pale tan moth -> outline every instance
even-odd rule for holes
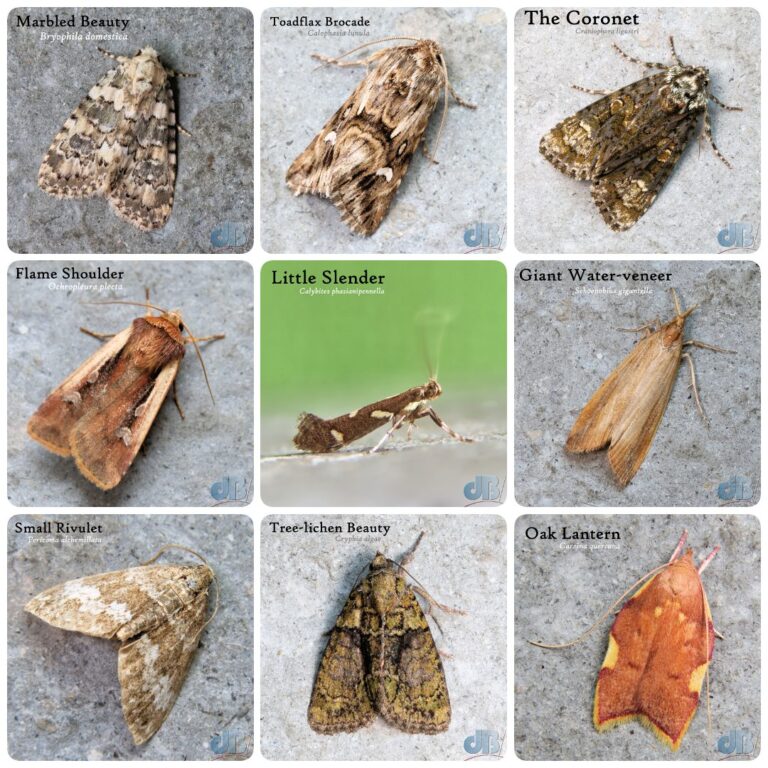
[[[412,157],[422,140],[430,118],[442,92],[444,99],[443,116],[435,145],[438,144],[447,109],[449,92],[459,105],[473,109],[477,108],[459,97],[449,82],[443,51],[436,41],[409,37],[388,37],[376,42],[406,39],[410,44],[381,49],[364,60],[342,62],[340,59],[364,46],[353,49],[337,59],[316,55],[317,60],[342,66],[365,66],[370,68],[355,90],[329,120],[304,151],[293,161],[286,174],[287,185],[295,195],[311,194],[330,199],[339,211],[343,220],[356,235],[371,236],[383,220],[409,166]],[[437,161],[424,149],[433,162]]]
[[[683,351],[685,346],[693,346],[720,352],[733,352],[703,342],[683,339],[686,319],[699,305],[682,312],[675,290],[671,289],[677,315],[671,320],[657,328],[650,323],[633,330],[644,331],[645,335],[624,359],[603,382],[582,410],[571,430],[566,443],[566,450],[573,453],[595,452],[608,446],[608,459],[615,478],[622,487],[627,485],[643,463],[670,398],[680,362],[686,358],[690,369],[692,391],[701,417],[706,419],[697,388],[693,360],[689,353]]]
[[[55,627],[96,637],[120,640],[118,668],[123,714],[136,744],[142,744],[153,736],[168,716],[179,694],[203,630],[213,617],[208,617],[208,589],[216,575],[203,557],[180,545],[165,545],[149,560],[137,567],[78,578],[47,589],[28,601],[25,610]],[[203,562],[199,565],[151,565],[167,550],[172,548],[188,551]]]
[[[143,47],[133,56],[119,56],[99,48],[102,53],[118,62],[120,66],[111,70],[97,83],[70,116],[54,139],[40,166],[38,184],[42,190],[58,198],[106,197],[116,214],[139,229],[149,231],[161,228],[166,224],[172,210],[176,169],[176,130],[183,130],[176,122],[174,98],[169,78],[180,76],[194,76],[165,67],[152,47]]]

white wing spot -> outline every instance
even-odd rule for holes
[[[389,167],[384,167],[376,170],[376,175],[385,177],[387,182],[391,182],[393,175],[393,170]]]
[[[372,418],[387,419],[391,418],[393,414],[390,412],[382,410],[376,410],[370,413]]]
[[[337,135],[335,131],[331,131],[325,136],[324,141],[329,143],[330,141],[331,145],[335,145]]]

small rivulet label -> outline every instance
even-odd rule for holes
[[[55,521],[45,521],[41,523],[28,523],[20,521],[16,521],[14,525],[14,532],[21,534],[81,534],[104,533],[104,526],[101,524],[95,524],[88,522],[80,524],[75,524],[67,522]]]

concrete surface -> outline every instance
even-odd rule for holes
[[[516,520],[514,533],[515,633],[515,752],[524,760],[717,760],[726,757],[715,750],[716,741],[731,731],[745,730],[759,747],[760,723],[760,593],[761,541],[759,519],[750,515],[722,514],[678,515],[523,515]],[[671,752],[646,728],[634,720],[599,734],[592,725],[593,688],[605,654],[611,621],[606,619],[583,643],[559,651],[530,646],[529,639],[550,643],[565,643],[582,634],[636,579],[669,559],[684,528],[689,531],[688,543],[697,563],[718,544],[722,549],[701,575],[715,626],[725,637],[716,641],[709,673],[712,726],[709,734],[704,696],[678,752]],[[571,530],[618,530],[622,539],[617,542],[526,539],[527,528],[561,530],[564,525]]]
[[[622,8],[622,13],[639,12],[640,24],[633,31],[615,35],[612,28],[573,26],[529,26],[519,10],[515,18],[515,245],[525,253],[715,253],[727,250],[717,239],[719,231],[731,223],[743,223],[750,227],[755,247],[735,250],[737,254],[756,249],[759,239],[760,207],[760,22],[758,12],[750,8]],[[638,223],[625,232],[614,232],[606,225],[592,201],[589,183],[573,179],[557,171],[539,152],[539,139],[560,121],[600,98],[573,90],[571,84],[598,89],[624,87],[651,72],[622,59],[611,47],[615,41],[627,54],[646,61],[671,62],[667,37],[674,34],[677,53],[685,64],[709,68],[712,92],[725,103],[743,107],[744,112],[726,112],[710,102],[714,141],[733,166],[731,171],[716,157],[706,138],[692,139],[656,201]],[[547,13],[564,15],[567,9],[547,8]]]
[[[466,759],[463,743],[479,729],[493,730],[503,736],[506,726],[506,603],[506,523],[500,516],[478,515],[325,515],[321,516],[277,515],[264,517],[261,527],[261,754],[270,759],[357,760],[397,760]],[[368,727],[351,734],[321,735],[311,730],[307,721],[307,708],[320,659],[327,642],[327,635],[358,579],[362,577],[377,550],[397,561],[414,543],[420,531],[427,532],[407,569],[412,574],[437,601],[468,612],[463,616],[434,611],[443,633],[431,623],[431,630],[439,651],[446,652],[443,661],[452,708],[452,721],[447,732],[433,735],[403,733],[378,718]],[[389,534],[273,533],[270,522],[301,526],[305,520],[312,524],[390,525]]]
[[[229,513],[220,515],[18,515],[8,523],[8,744],[11,757],[20,760],[208,760],[215,756],[210,747],[211,736],[225,729],[238,738],[240,744],[253,743],[253,522],[246,516]],[[205,629],[178,698],[165,723],[147,744],[135,746],[123,716],[117,674],[118,643],[56,628],[23,611],[26,602],[41,591],[73,578],[136,566],[152,557],[164,543],[185,545],[203,555],[217,574],[220,589],[219,610]],[[15,533],[15,523],[37,526],[48,520],[80,525],[87,522],[103,526],[103,534],[78,535],[67,541],[61,537]],[[196,563],[194,556],[171,550],[159,559],[165,563]],[[215,605],[215,586],[209,593],[209,607]]]
[[[254,403],[253,340],[253,271],[249,263],[233,261],[102,262],[14,262],[8,271],[8,391],[15,393],[8,414],[8,497],[16,506],[210,506],[217,502],[209,492],[212,484],[227,477],[253,482],[253,407]],[[50,392],[97,350],[100,342],[79,332],[81,325],[99,332],[117,332],[145,313],[141,307],[113,305],[97,306],[86,303],[110,299],[143,301],[145,287],[149,287],[151,301],[160,307],[180,309],[196,336],[224,333],[227,338],[199,345],[216,402],[212,403],[195,350],[189,343],[176,380],[178,397],[186,418],[182,420],[172,401],[164,403],[136,459],[121,483],[114,490],[104,493],[81,476],[72,460],[53,454],[26,435],[26,423]],[[37,270],[62,270],[66,265],[84,271],[101,266],[126,271],[117,291],[60,290],[62,286],[99,285],[103,281],[43,280],[16,280],[15,268],[25,266]]]
[[[506,16],[499,8],[415,8],[311,9],[310,17],[358,18],[363,13],[371,22],[364,37],[334,30],[326,37],[317,37],[329,30],[300,27],[273,27],[268,17],[296,18],[297,8],[270,8],[261,16],[261,245],[269,253],[461,253],[470,250],[464,241],[465,229],[479,222],[498,225],[500,231],[506,225],[506,93],[507,89]],[[328,67],[316,70],[313,52],[335,57],[361,44],[397,34],[434,39],[444,47],[450,82],[463,98],[479,106],[475,111],[464,109],[451,100],[438,153],[439,165],[432,164],[418,151],[384,221],[373,237],[364,238],[351,233],[330,201],[313,196],[294,197],[284,182],[287,168],[362,80],[363,69]],[[441,116],[434,114],[426,133],[427,144],[433,147]],[[351,59],[371,55],[366,50]],[[435,110],[442,111],[442,99]]]
[[[245,8],[49,8],[21,8],[8,16],[8,246],[17,253],[243,253],[252,247],[254,196],[253,15]],[[124,56],[150,44],[157,50],[163,63],[182,72],[197,73],[198,77],[173,80],[177,121],[193,135],[179,135],[174,207],[165,227],[150,234],[116,217],[103,196],[82,200],[60,200],[45,193],[36,185],[40,162],[61,126],[91,88],[116,64],[98,52],[98,46]],[[58,13],[62,16],[84,13],[100,19],[129,19],[125,34],[112,29],[48,28],[16,27],[16,15],[28,13],[35,19]],[[90,33],[90,38],[77,41],[40,41],[41,33]],[[219,242],[236,243],[225,247],[213,247],[210,234],[228,232]]]
[[[753,497],[738,504],[757,504],[760,494],[760,274],[754,262],[698,262],[548,261],[518,263],[515,273],[515,495],[520,504],[532,506],[719,506],[718,485],[737,475],[751,482]],[[645,460],[629,485],[622,490],[614,480],[604,451],[578,455],[566,453],[563,446],[574,421],[600,384],[629,352],[640,334],[624,333],[615,329],[636,327],[659,318],[667,323],[675,309],[667,285],[675,286],[683,306],[701,305],[686,322],[685,337],[736,350],[736,354],[720,354],[703,349],[692,349],[701,401],[710,421],[709,429],[700,417],[688,388],[691,376],[683,360],[669,402]],[[651,283],[572,283],[566,279],[568,267],[614,272],[635,271],[672,273],[671,283],[655,283],[648,294],[621,295],[619,291]],[[565,282],[522,282],[519,277],[521,267],[564,273]],[[593,292],[578,294],[579,287]]]

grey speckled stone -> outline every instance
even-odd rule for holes
[[[204,760],[216,757],[210,747],[211,736],[225,729],[242,744],[253,739],[253,522],[246,516],[234,514],[209,515],[21,515],[10,519],[8,527],[8,651],[8,740],[10,756],[18,760]],[[217,574],[220,591],[218,612],[205,629],[175,706],[155,736],[144,745],[135,747],[121,710],[117,665],[119,643],[58,629],[23,611],[24,604],[40,591],[77,577],[136,566],[153,556],[163,544],[184,544],[204,556]],[[47,536],[34,537],[59,541],[30,540],[29,534],[15,533],[15,525],[40,525],[46,521],[101,525],[104,532],[90,535],[90,542]],[[195,563],[195,558],[181,551],[168,551],[159,562]],[[209,605],[214,606],[216,589],[211,587]]]
[[[745,223],[757,242],[760,233],[760,18],[753,8],[687,8],[620,9],[622,14],[638,12],[639,25],[622,27],[574,26],[565,23],[567,9],[547,8],[546,13],[561,15],[560,26],[528,25],[521,9],[515,19],[515,247],[526,253],[719,253],[727,249],[716,239],[722,228],[731,223]],[[716,157],[703,134],[700,142],[693,137],[650,210],[629,230],[615,233],[605,224],[592,200],[588,183],[568,177],[554,168],[539,152],[539,139],[564,119],[600,98],[573,90],[571,84],[594,89],[617,89],[645,77],[652,72],[622,59],[612,48],[614,41],[631,57],[670,64],[668,37],[674,35],[677,53],[684,64],[709,68],[713,94],[726,104],[742,106],[744,112],[727,112],[709,102],[715,142],[734,167],[731,171]]]
[[[519,263],[515,273],[515,496],[521,504],[532,506],[716,506],[722,503],[717,494],[719,485],[738,475],[751,482],[753,497],[742,504],[756,504],[760,496],[760,320],[760,270],[754,262],[708,262],[544,261]],[[612,476],[605,451],[577,455],[566,453],[564,443],[579,413],[608,374],[622,361],[640,335],[616,330],[673,318],[674,306],[667,287],[674,286],[684,307],[700,306],[687,320],[684,336],[736,351],[733,355],[692,348],[701,400],[711,422],[708,429],[699,415],[690,392],[690,375],[686,361],[682,361],[667,407],[646,458],[630,484],[621,490]],[[672,274],[671,282],[635,283],[624,281],[571,283],[568,268],[583,268],[597,272],[655,272]],[[523,282],[519,276],[521,268],[563,273],[563,282]]]
[[[252,246],[254,197],[253,15],[245,8],[48,8],[20,9],[8,15],[8,245],[16,253],[222,253],[245,252]],[[155,47],[164,65],[199,76],[173,80],[177,119],[193,136],[179,135],[174,207],[167,225],[149,234],[116,217],[104,197],[63,201],[45,193],[37,186],[38,167],[53,138],[90,88],[117,64],[97,51],[98,46],[120,55],[132,55],[143,46]],[[29,13],[32,18],[61,17],[84,14],[101,19],[125,18],[130,22],[125,33],[109,29],[16,27],[16,16]],[[91,39],[42,42],[40,34],[90,33]],[[236,243],[222,248],[212,246],[211,235],[216,230],[219,243]],[[118,39],[102,39],[98,35],[116,35]]]
[[[514,536],[515,624],[515,752],[523,760],[714,760],[726,757],[713,748],[718,739],[732,731],[745,730],[759,750],[760,708],[760,632],[761,615],[760,584],[761,551],[759,519],[751,515],[712,513],[696,515],[526,515],[516,519]],[[595,682],[606,651],[610,618],[600,624],[583,642],[565,649],[544,649],[530,645],[528,639],[554,644],[567,642],[579,636],[632,584],[654,568],[667,562],[685,529],[697,563],[718,544],[722,549],[701,576],[715,626],[725,637],[716,641],[709,676],[712,730],[708,735],[707,710],[703,698],[678,752],[672,752],[635,720],[600,734],[591,724]],[[619,531],[620,541],[566,541],[559,537],[564,525],[571,531]],[[545,532],[550,525],[559,535],[556,540],[527,539],[526,530],[536,528]]]
[[[266,758],[285,760],[400,760],[467,759],[463,741],[483,728],[503,736],[506,726],[506,658],[507,654],[506,591],[506,523],[501,516],[476,514],[468,515],[271,515],[261,522],[261,752]],[[420,531],[427,532],[408,567],[410,584],[418,580],[439,602],[467,611],[466,617],[434,611],[443,633],[430,624],[438,649],[451,655],[443,660],[452,708],[452,721],[447,732],[433,735],[403,733],[377,718],[370,726],[351,734],[321,735],[311,730],[307,721],[307,708],[317,669],[331,629],[350,592],[378,550],[396,561],[413,545]],[[346,532],[348,522],[360,525],[390,525],[388,536],[372,533],[273,533],[271,523],[303,526],[305,521],[312,526],[341,524]]]
[[[253,479],[253,271],[249,263],[233,261],[102,262],[15,262],[8,271],[8,386],[15,394],[13,407],[8,409],[8,497],[16,506],[208,506],[214,503],[210,486],[225,477]],[[150,299],[159,307],[178,308],[196,336],[225,333],[226,339],[199,345],[216,402],[212,403],[195,350],[188,343],[176,381],[178,398],[186,418],[182,420],[173,403],[165,401],[144,443],[122,482],[109,492],[103,492],[80,475],[72,459],[54,455],[27,436],[26,423],[48,394],[100,347],[98,341],[79,332],[81,325],[100,332],[118,332],[144,313],[142,307],[110,305],[96,307],[87,303],[110,299],[143,300],[145,286],[151,289]],[[126,272],[123,280],[113,281],[123,290],[92,292],[61,290],[61,286],[100,285],[102,281],[76,280],[16,280],[16,267],[62,272],[64,266],[84,271],[104,267]]]
[[[464,241],[465,229],[478,222],[497,225],[502,231],[506,223],[506,121],[507,21],[503,10],[492,8],[417,8],[314,9],[271,8],[261,16],[261,245],[269,253],[461,253],[470,250]],[[310,58],[313,52],[335,57],[364,43],[395,35],[435,39],[444,49],[450,81],[462,98],[479,106],[475,112],[461,108],[451,98],[435,166],[418,150],[382,225],[369,239],[352,234],[330,201],[314,196],[293,197],[284,180],[289,165],[353,91],[363,76],[363,69],[328,67],[315,71],[317,63]],[[312,18],[360,18],[361,12],[371,23],[360,37],[355,28],[330,30],[320,27],[273,27],[268,17],[294,18],[305,13]],[[434,147],[443,106],[440,100],[425,135],[428,146]],[[350,55],[353,60],[368,56],[381,45]]]

